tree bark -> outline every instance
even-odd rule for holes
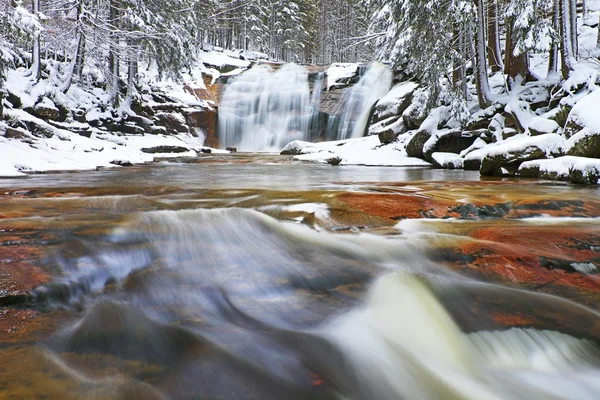
[[[488,9],[488,61],[492,72],[497,72],[503,69],[500,46],[500,42],[498,20],[498,9],[497,0],[489,0]]]
[[[85,39],[82,24],[83,4],[83,0],[79,0],[77,4],[76,29],[77,44],[75,54],[72,61],[71,65],[70,70],[61,90],[64,94],[68,92],[72,84],[75,71],[80,75],[81,73],[83,62],[83,55],[79,52],[84,50],[85,43],[84,45]]]
[[[559,47],[557,39],[554,39],[550,51],[549,57],[548,74],[554,74],[558,72]],[[559,0],[554,0],[553,7],[553,17],[552,21],[553,27],[556,32],[560,32],[560,22],[559,24],[560,16],[560,11]]]
[[[118,26],[118,8],[119,6],[117,0],[110,0],[110,22],[113,26],[110,38],[109,63],[109,67],[112,80],[111,87],[111,102],[114,108],[119,107],[119,75],[120,71],[119,66],[118,42],[119,38],[114,32]]]
[[[563,78],[567,79],[571,70],[573,69],[573,64],[574,60],[573,55],[571,33],[572,35],[570,12],[570,0],[559,0],[560,16],[560,28],[561,44],[560,48],[561,52],[561,70]]]
[[[506,38],[505,61],[504,71],[507,76],[508,74],[508,81],[509,89],[513,88],[517,82],[524,82],[530,78],[529,63],[529,54],[525,52],[515,56],[515,51],[514,44],[516,40],[513,26],[514,21],[510,19],[505,20],[506,28]]]
[[[34,78],[36,83],[40,80],[41,74],[41,60],[40,49],[41,43],[40,36],[41,34],[39,30],[34,33],[32,57],[33,63],[32,62],[31,74]],[[37,18],[40,14],[39,0],[33,0],[33,11]]]
[[[572,54],[575,60],[579,59],[578,58],[578,39],[577,16],[577,0],[569,0],[570,14],[571,22],[570,26],[571,30],[571,42]]]
[[[491,91],[489,85],[487,70],[487,64],[485,38],[484,0],[475,0],[477,9],[476,45],[475,51],[476,59],[476,78],[478,101],[481,108],[487,108],[490,104]]]

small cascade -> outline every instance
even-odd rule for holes
[[[370,65],[366,70],[357,84],[350,88],[346,93],[344,97],[344,110],[341,116],[329,121],[328,136],[339,140],[362,137],[366,127],[372,107],[379,99],[387,94],[391,88],[393,76],[391,71],[384,65],[376,62]],[[330,130],[335,131],[334,135]]]
[[[219,139],[222,147],[232,146],[244,151],[278,151],[293,140],[308,140],[309,127],[314,115],[306,68],[293,64],[286,64],[275,72],[268,66],[256,66],[237,77],[226,87],[219,110]]]

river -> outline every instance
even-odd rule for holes
[[[477,172],[436,170],[427,168],[339,167],[294,162],[287,156],[236,154],[79,173],[38,175],[20,180],[0,180],[0,299],[0,398],[61,399],[597,399],[600,395],[600,286],[597,275],[600,259],[600,188],[523,180],[482,179]]]

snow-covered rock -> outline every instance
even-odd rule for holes
[[[547,134],[533,137],[523,135],[519,135],[496,145],[491,145],[475,151],[466,156],[464,160],[470,160],[481,159],[481,165],[480,171],[482,175],[490,175],[502,168],[507,168],[514,170],[522,163],[526,161],[552,157],[562,155],[566,146],[565,139],[561,136],[557,134]]]
[[[409,80],[408,82],[403,82],[393,87],[388,94],[380,99],[374,107],[373,116],[371,123],[375,124],[381,121],[394,117],[400,118],[402,114],[408,107],[411,103],[414,91],[418,88],[418,84]]]
[[[51,100],[45,97],[39,103],[34,106],[33,112],[36,116],[44,119],[55,120],[59,119],[60,115],[60,111]]]
[[[359,64],[357,63],[333,63],[327,71],[327,91],[337,86],[342,86],[348,83],[349,80],[355,76],[358,72]]]
[[[536,136],[551,133],[557,133],[560,129],[560,127],[555,121],[541,117],[534,117],[531,121],[529,125],[529,132],[531,136]]]
[[[519,169],[519,174],[524,177],[535,178],[558,180],[570,180],[575,183],[590,184],[597,184],[600,178],[600,160],[581,157],[566,156],[553,159],[529,161],[523,163]]]
[[[426,160],[431,161],[433,153],[453,153],[458,154],[472,146],[478,137],[471,132],[458,130],[443,129],[435,132],[426,142],[423,147],[423,155]]]
[[[569,115],[565,128],[565,134],[567,139],[584,130],[588,133],[600,133],[600,90],[596,90],[583,98],[573,107]]]
[[[302,154],[302,150],[310,146],[313,143],[301,141],[296,140],[298,141],[289,142],[282,150],[280,154],[283,155],[298,155]]]
[[[458,154],[454,153],[440,152],[436,152],[431,155],[432,163],[437,167],[447,169],[462,169],[463,167],[464,159]]]

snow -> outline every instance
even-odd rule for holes
[[[377,136],[370,136],[368,137],[338,141],[317,143],[299,142],[301,141],[293,142],[295,147],[301,149],[302,154],[294,157],[294,160],[315,162],[320,163],[327,163],[329,159],[337,158],[341,159],[340,165],[388,166],[430,166],[430,164],[420,159],[408,157],[402,145],[397,143],[393,143],[388,145],[381,145]]]
[[[380,109],[385,109],[386,113],[390,110],[398,109],[397,108],[399,100],[404,99],[408,95],[412,93],[419,86],[416,82],[408,81],[396,85],[383,97],[378,101],[377,106]]]
[[[529,130],[541,133],[554,133],[559,131],[560,127],[555,121],[548,119],[540,117],[534,117],[531,121],[529,125]]]
[[[600,90],[596,90],[582,99],[575,105],[570,114],[566,125],[573,123],[584,128],[585,131],[590,132],[600,133]]]
[[[595,83],[598,79],[598,70],[583,63],[579,63],[574,65],[573,70],[570,72],[569,77],[562,85],[562,88],[565,92],[570,93],[575,91],[585,85],[589,87],[595,87]]]
[[[356,74],[359,67],[359,63],[335,63],[331,65],[327,71],[327,89],[329,90],[338,84],[340,80],[345,79],[352,78]]]
[[[503,154],[507,154],[524,150],[531,147],[538,147],[548,156],[562,153],[566,146],[566,141],[561,135],[555,134],[546,134],[532,137],[524,135],[518,135],[496,144],[492,144],[481,149],[469,153],[465,158],[467,160],[480,160],[487,156],[495,156]]]
[[[463,167],[464,159],[460,157],[460,155],[454,153],[438,152],[434,152],[431,157],[440,165],[445,168],[449,168],[462,169]]]
[[[80,136],[67,130],[55,128],[41,120],[28,114],[21,110],[7,110],[7,114],[23,121],[27,120],[34,121],[39,125],[50,130],[54,133],[54,137],[41,139],[33,137],[29,140],[31,144],[18,140],[10,139],[0,136],[0,177],[14,177],[23,176],[29,173],[60,171],[92,170],[102,167],[115,167],[112,162],[125,162],[133,164],[148,163],[158,158],[181,157],[197,157],[197,151],[203,148],[201,139],[188,135],[171,136],[153,135],[119,136],[115,134],[94,130],[91,138]],[[143,148],[159,147],[157,146],[175,146],[184,147],[190,150],[185,153],[148,154],[141,152]],[[4,132],[7,127],[3,122],[0,126],[0,132]],[[228,153],[220,150],[213,150],[213,153]]]
[[[232,57],[224,53],[215,51],[210,51],[201,53],[199,57],[199,61],[205,64],[209,64],[217,67],[232,66],[239,68],[245,69],[250,66],[250,62],[242,59]]]
[[[543,174],[551,174],[556,175],[557,178],[568,179],[570,176],[571,172],[575,170],[583,172],[584,175],[593,174],[600,175],[600,159],[595,159],[571,156],[565,156],[554,159],[526,161],[520,166],[519,170],[530,169],[532,168],[537,169]]]

